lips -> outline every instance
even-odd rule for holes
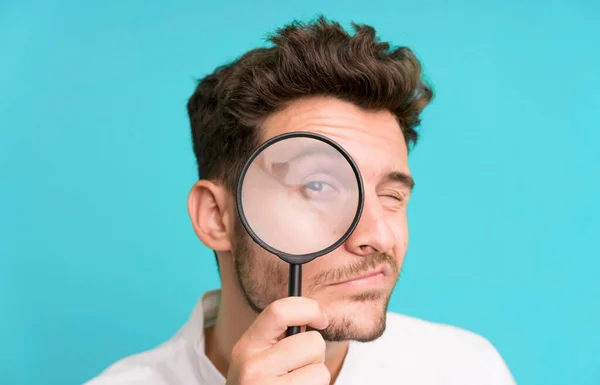
[[[349,278],[345,279],[345,280],[333,283],[332,285],[339,285],[347,283],[350,283],[354,281],[366,280],[370,278],[373,278],[381,274],[385,275],[386,274],[384,265],[378,268],[369,272]]]

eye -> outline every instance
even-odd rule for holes
[[[302,190],[304,196],[309,199],[326,199],[331,198],[333,193],[335,193],[335,188],[329,183],[322,181],[310,181],[312,182],[305,183]]]
[[[315,182],[311,182],[304,185],[304,187],[310,190],[315,191],[321,191],[328,188],[332,188],[331,185],[327,184],[326,182],[317,181]]]
[[[386,195],[389,197],[397,201],[402,202],[404,201],[404,197],[400,194],[395,194],[391,195]]]
[[[406,197],[405,195],[398,192],[386,192],[382,194],[381,193],[380,198],[384,203],[386,205],[390,207],[398,207],[402,206],[406,204]]]

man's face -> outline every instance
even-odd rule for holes
[[[330,341],[353,340],[367,341],[377,338],[385,329],[385,315],[390,296],[399,276],[408,242],[406,208],[411,192],[411,182],[406,145],[401,129],[390,112],[367,112],[341,100],[319,97],[295,101],[282,110],[270,116],[261,127],[261,140],[264,141],[283,133],[295,131],[308,131],[324,135],[339,143],[353,157],[361,172],[365,190],[363,213],[355,230],[344,244],[330,253],[303,265],[302,295],[318,301],[330,319],[330,326],[322,333],[325,339]],[[272,301],[287,296],[288,265],[253,242],[238,220],[236,224],[233,254],[239,283],[249,305],[259,313]]]

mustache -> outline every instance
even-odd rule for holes
[[[398,264],[391,254],[385,253],[374,253],[360,258],[360,260],[343,267],[336,269],[329,270],[318,273],[311,281],[310,286],[310,290],[327,283],[341,281],[347,279],[352,278],[361,274],[366,273],[380,265],[387,264],[395,275],[398,273]]]

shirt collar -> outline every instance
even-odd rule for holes
[[[183,337],[192,343],[195,354],[197,357],[196,364],[200,377],[208,384],[225,384],[226,380],[205,354],[205,338],[204,329],[215,324],[216,320],[221,298],[221,291],[217,289],[204,293],[196,305],[188,321],[184,326],[181,332]]]

